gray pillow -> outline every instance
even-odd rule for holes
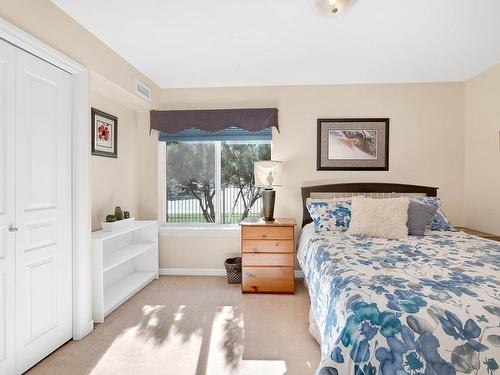
[[[423,236],[425,232],[427,226],[431,221],[433,217],[437,210],[437,208],[429,205],[418,203],[414,201],[410,201],[408,209],[408,217],[407,226],[409,230],[409,234],[417,236]]]

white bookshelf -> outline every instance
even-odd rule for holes
[[[136,221],[126,228],[110,232],[98,231],[92,233],[93,259],[93,302],[92,306],[93,314],[93,320],[98,323],[102,323],[105,317],[159,275],[158,252],[158,225],[156,221]]]

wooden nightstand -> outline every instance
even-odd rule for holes
[[[500,241],[500,236],[495,235],[478,231],[462,227],[456,227],[457,230],[460,230],[468,234],[474,235],[483,238],[498,241]]]
[[[242,293],[294,293],[294,252],[295,248],[294,233],[296,223],[295,219],[277,219],[271,222],[260,220],[246,219],[241,224],[242,281]]]

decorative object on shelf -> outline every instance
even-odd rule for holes
[[[92,155],[117,158],[117,131],[118,121],[117,117],[111,115],[93,108],[91,110],[92,134],[91,151]]]
[[[116,220],[119,221],[123,220],[124,219],[124,215],[123,211],[120,206],[116,206],[115,208],[115,212]]]
[[[314,6],[322,13],[329,16],[334,15],[339,15],[343,13],[351,7],[357,0],[311,0]]]
[[[116,220],[117,220],[115,215],[111,214],[109,215],[107,215],[105,221],[109,223],[110,222],[116,222]]]
[[[230,284],[241,284],[242,276],[241,270],[242,264],[242,258],[240,257],[236,257],[234,258],[230,258],[226,259],[224,263],[226,271],[227,277],[227,283]]]
[[[353,118],[351,119],[318,119],[317,126],[317,170],[389,170],[389,118],[365,118],[357,119]]]
[[[135,223],[135,218],[127,218],[129,219],[124,219],[119,221],[107,222],[105,222],[101,223],[102,230],[106,232],[110,232],[118,230],[121,230],[129,227]],[[107,215],[110,216],[112,215]]]
[[[130,212],[128,211],[124,211],[124,219],[129,219],[130,217]]]
[[[273,187],[282,185],[282,161],[258,161],[254,163],[254,171],[255,185],[262,188],[263,206],[264,220],[269,221],[273,221],[275,198],[275,192]]]

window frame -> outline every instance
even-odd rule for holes
[[[183,237],[187,236],[194,237],[208,237],[212,236],[225,237],[239,237],[240,233],[239,223],[229,224],[221,224],[221,208],[222,210],[221,198],[222,172],[221,167],[222,145],[224,141],[210,141],[215,143],[215,189],[220,193],[215,195],[215,223],[203,222],[188,222],[184,223],[178,222],[166,222],[167,204],[167,175],[166,171],[167,155],[167,147],[166,142],[160,141],[158,144],[158,200],[159,204],[158,213],[158,217],[161,218],[159,232],[160,236],[179,237]],[[273,151],[273,144],[272,139],[269,142],[271,149],[271,156]]]

